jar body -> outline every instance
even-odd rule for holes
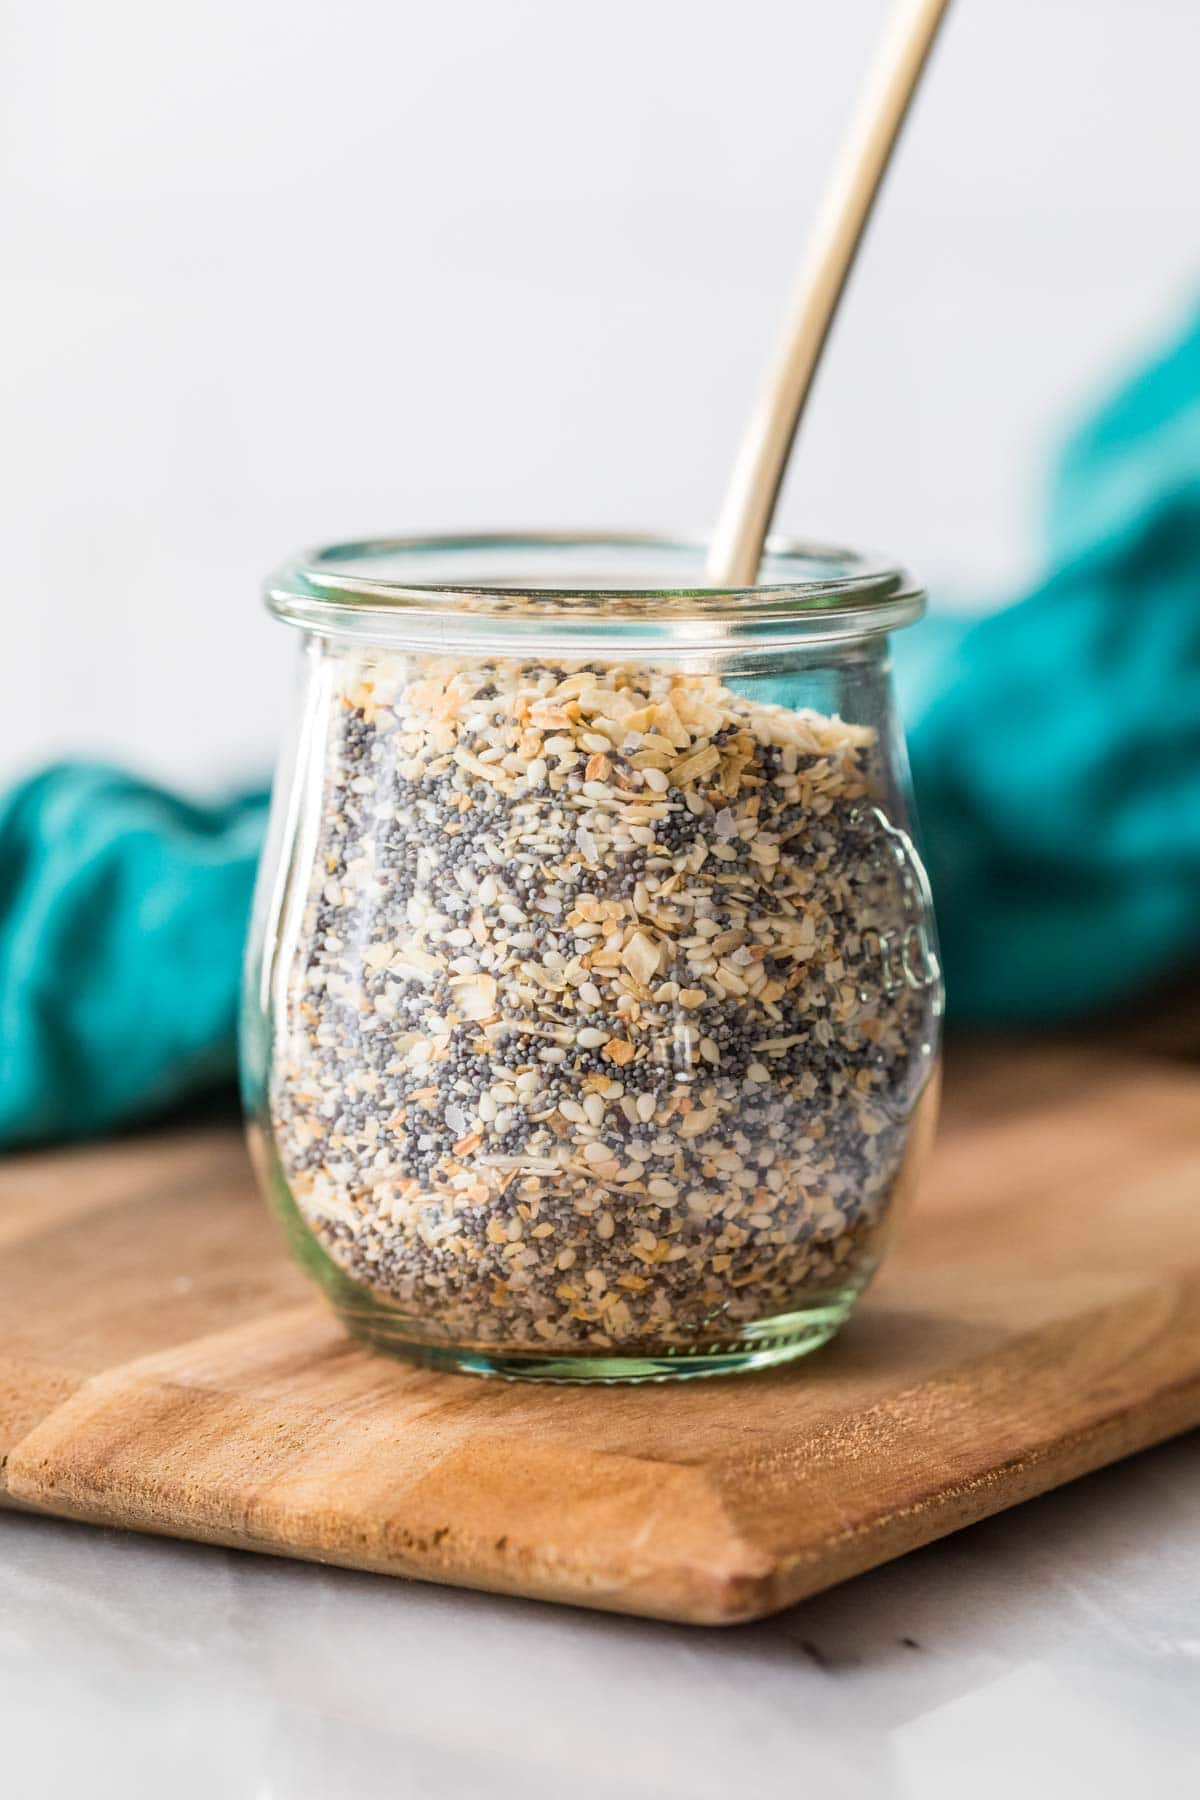
[[[928,892],[911,837],[905,752],[893,715],[884,639],[834,647],[729,676],[699,654],[688,662],[405,651],[312,636],[305,643],[300,727],[279,771],[247,972],[243,1043],[247,1100],[264,1181],[296,1251],[353,1333],[420,1362],[552,1379],[639,1379],[759,1366],[803,1353],[836,1330],[877,1265],[888,1226],[913,1183],[933,1125],[941,993]]]

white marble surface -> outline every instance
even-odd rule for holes
[[[0,1777],[13,1800],[161,1800],[433,1800],[764,1796],[1008,1800],[1016,1792],[1062,1800],[1171,1800],[1200,1793],[1200,1435],[1131,1461],[848,1584],[769,1623],[716,1633],[589,1614],[10,1515],[0,1516]]]

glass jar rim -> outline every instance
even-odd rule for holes
[[[925,594],[899,566],[851,550],[776,536],[769,539],[758,582],[750,587],[716,587],[704,582],[704,538],[606,530],[395,537],[357,540],[319,547],[293,558],[268,580],[263,595],[271,613],[314,634],[404,649],[471,649],[492,653],[559,652],[617,655],[623,646],[675,659],[694,651],[798,649],[851,642],[889,632],[915,620],[924,610]]]

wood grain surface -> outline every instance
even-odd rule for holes
[[[672,1619],[724,1624],[757,1617],[1200,1421],[1200,1070],[1161,1053],[1090,1046],[959,1051],[950,1061],[945,1123],[920,1203],[856,1318],[835,1344],[786,1370],[760,1376],[637,1388],[533,1388],[413,1370],[351,1344],[290,1262],[254,1189],[238,1135],[225,1127],[11,1159],[0,1173],[0,1488],[9,1506],[402,1575]]]

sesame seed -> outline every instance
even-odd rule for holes
[[[333,678],[338,687],[301,928],[289,970],[270,1094],[276,1144],[300,1217],[353,1284],[403,1315],[406,1338],[563,1354],[673,1354],[724,1341],[865,1277],[904,1157],[908,1124],[936,1028],[930,988],[890,983],[884,945],[921,926],[886,815],[882,754],[870,729],[739,697],[715,679],[635,668],[392,656],[370,648],[338,650]]]

